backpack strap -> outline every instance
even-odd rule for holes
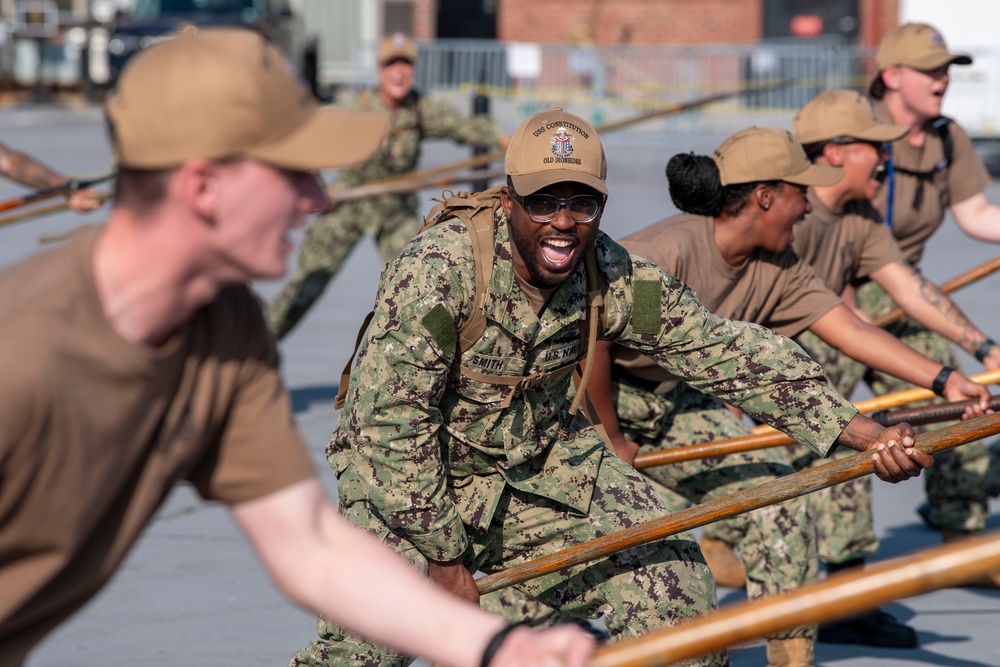
[[[493,262],[495,242],[495,211],[499,203],[501,185],[474,195],[461,191],[456,194],[446,191],[425,219],[421,232],[447,219],[457,217],[465,223],[470,235],[476,274],[475,297],[472,311],[469,317],[459,330],[459,353],[465,353],[482,335],[486,326],[486,319],[483,314]]]
[[[887,144],[889,151],[889,159],[887,163],[888,197],[886,220],[887,225],[891,227],[893,222],[894,178],[897,172],[918,178],[918,183],[911,206],[915,209],[919,208],[922,202],[924,191],[924,184],[932,179],[936,173],[949,167],[953,157],[954,149],[954,141],[950,131],[950,117],[940,116],[931,123],[930,129],[942,140],[943,156],[930,170],[915,170],[899,166],[895,164],[891,147],[891,142]]]
[[[586,319],[587,327],[586,348],[580,352],[585,355],[580,382],[566,418],[559,431],[559,439],[566,442],[573,437],[569,431],[580,409],[586,394],[586,389],[593,367],[594,351],[599,335],[599,330],[606,330],[606,311],[604,299],[604,287],[596,261],[596,254],[592,246],[584,258],[586,272],[587,292],[587,310]],[[594,417],[593,424],[606,443],[609,439],[605,430],[596,417],[596,411],[591,407],[590,412]],[[591,400],[587,397],[588,405]]]
[[[476,275],[474,308],[468,320],[459,330],[459,351],[464,352],[480,338],[486,326],[486,319],[482,312],[485,302],[489,276],[491,272],[494,249],[494,210],[499,199],[500,186],[485,191],[474,197],[468,193],[445,191],[426,217],[418,233],[422,232],[447,219],[457,217],[463,220],[470,232]],[[353,363],[374,314],[373,310],[366,315],[357,335],[355,346],[341,374],[341,379],[335,403],[335,409],[341,409],[345,403]]]
[[[361,343],[374,315],[374,310],[371,310],[366,316],[358,332],[354,349],[351,354],[342,372],[337,395],[335,399],[335,409],[341,409],[345,404],[352,366],[354,360]]]

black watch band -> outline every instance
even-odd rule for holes
[[[510,623],[504,627],[491,637],[484,650],[481,661],[480,667],[488,667],[498,651],[500,647],[511,632],[521,626],[526,625],[526,622]]]
[[[941,371],[938,374],[933,381],[931,388],[934,393],[939,396],[944,396],[944,389],[948,378],[956,369],[953,367],[947,365],[942,367]]]
[[[988,356],[992,348],[998,344],[990,338],[986,338],[976,351],[974,355],[977,360],[981,362]]]

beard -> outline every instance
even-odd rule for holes
[[[549,238],[570,239],[575,243],[576,258],[566,271],[557,273],[545,269],[539,259],[540,253],[538,246],[539,237],[525,234],[513,225],[509,225],[510,235],[517,251],[531,277],[530,282],[533,286],[545,289],[557,287],[567,281],[574,272],[585,254],[595,242],[593,237],[586,246],[579,246],[580,238],[578,234],[551,234],[541,238]]]

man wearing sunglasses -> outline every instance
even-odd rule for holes
[[[605,446],[593,427],[570,422],[567,407],[571,374],[591,347],[586,325],[599,321],[598,337],[639,351],[687,381],[788,432],[824,453],[838,442],[856,449],[871,448],[880,475],[897,480],[915,476],[932,461],[912,448],[912,428],[881,429],[829,388],[820,369],[794,343],[769,331],[717,317],[703,308],[689,289],[650,262],[631,255],[598,229],[607,195],[605,150],[592,126],[581,118],[556,108],[530,117],[514,132],[505,158],[506,186],[480,194],[491,202],[469,221],[447,216],[409,242],[384,269],[372,319],[350,376],[345,405],[328,447],[328,460],[337,474],[341,509],[350,520],[373,532],[454,595],[480,603],[473,572],[495,572],[670,513],[655,487]],[[604,616],[611,638],[640,635],[709,611],[715,606],[715,584],[691,534],[686,533],[517,585],[507,598],[491,593],[480,602],[514,621],[524,621],[524,600],[582,619]],[[292,665],[402,665],[407,661],[321,620],[320,638],[294,656]],[[472,342],[462,334],[478,308],[486,323]],[[483,227],[492,230],[492,253],[487,262],[477,244]],[[705,666],[728,665],[724,653],[690,663]],[[477,263],[486,262],[485,280],[479,281]],[[591,320],[588,306],[597,303],[601,312]]]

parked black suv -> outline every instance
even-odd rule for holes
[[[163,39],[183,22],[203,26],[237,25],[254,28],[268,36],[288,52],[300,68],[307,83],[317,93],[318,44],[314,37],[308,37],[302,17],[293,12],[287,0],[137,0],[131,13],[118,15],[108,37],[109,85],[113,86],[120,71],[129,58],[143,48]]]

